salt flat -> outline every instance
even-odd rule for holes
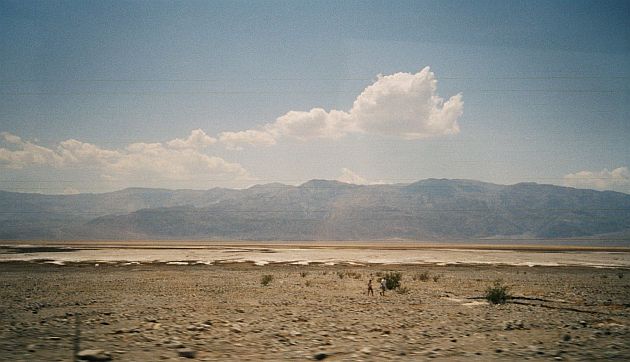
[[[44,246],[24,243],[6,245],[0,248],[0,261],[36,261],[62,264],[76,262],[132,262],[149,263],[153,262],[198,263],[252,262],[257,265],[264,265],[272,263],[295,263],[304,264],[317,263],[330,264],[347,263],[370,264],[431,264],[435,265],[474,264],[529,266],[580,266],[603,267],[630,267],[630,248],[567,247],[476,245],[445,245],[402,243],[271,243],[197,243],[132,243],[128,244],[116,243],[61,243]]]

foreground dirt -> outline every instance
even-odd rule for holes
[[[78,350],[102,349],[115,361],[185,360],[186,356],[201,360],[417,360],[430,359],[467,360],[563,360],[630,359],[630,270],[567,267],[433,266],[269,265],[262,267],[244,263],[188,266],[158,264],[138,265],[109,265],[79,264],[62,266],[28,263],[0,263],[0,361],[71,361]],[[516,298],[503,305],[488,305],[480,298],[496,279],[502,279]],[[378,273],[401,271],[403,292],[388,291],[384,297],[378,295]],[[372,276],[375,282],[375,296],[366,296],[367,281]],[[274,278],[266,287],[260,283],[266,273]],[[428,280],[422,281],[422,273],[428,273]]]

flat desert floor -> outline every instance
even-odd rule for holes
[[[159,262],[137,264],[72,262],[60,266],[36,261],[5,261],[0,264],[0,361],[72,361],[77,351],[100,349],[105,352],[92,354],[92,358],[110,358],[115,361],[196,360],[452,360],[630,360],[630,270],[626,267],[486,265],[385,264],[317,263],[298,265],[282,262],[259,266],[252,262],[175,265]],[[488,305],[483,298],[486,289],[499,279],[514,297],[504,305]],[[379,295],[378,276],[388,272],[401,272],[403,289]],[[366,296],[367,280],[374,278],[374,296]],[[266,286],[261,283],[264,274],[273,278]]]

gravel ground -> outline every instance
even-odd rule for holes
[[[273,264],[261,267],[246,263],[207,265],[169,265],[158,263],[137,265],[76,263],[63,266],[21,262],[0,262],[0,361],[71,361],[80,350],[84,359],[121,361],[194,360],[477,360],[565,360],[630,359],[630,270],[580,267],[564,267],[373,265],[307,265]],[[488,305],[481,296],[499,278],[515,298],[502,305]],[[379,296],[378,274],[393,271],[402,272],[402,289]],[[374,277],[375,296],[366,296],[367,280]],[[266,273],[274,279],[265,287],[260,282]]]

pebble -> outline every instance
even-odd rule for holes
[[[81,360],[94,361],[111,361],[111,357],[110,354],[101,349],[87,349],[81,351],[77,353],[77,358]]]

